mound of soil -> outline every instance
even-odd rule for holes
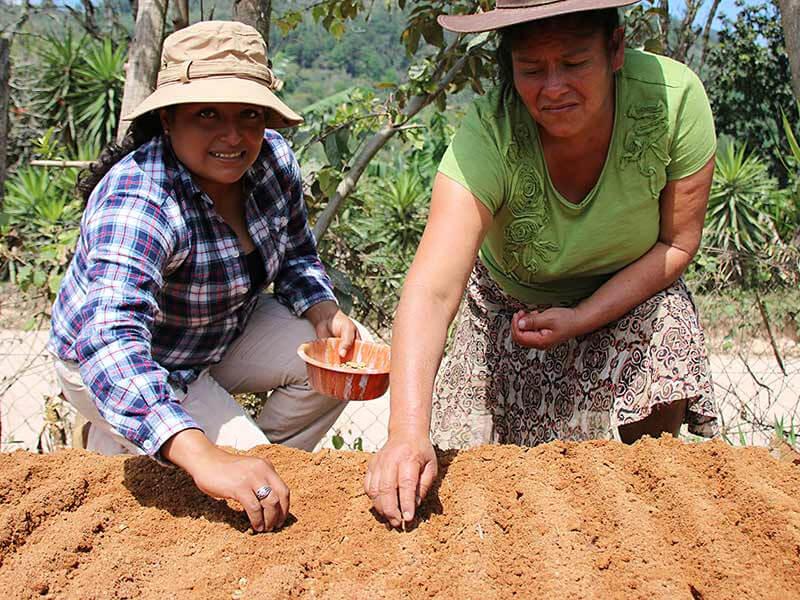
[[[397,598],[667,598],[671,599],[800,598],[800,467],[772,459],[764,449],[734,449],[717,442],[695,445],[647,439],[630,448],[614,442],[552,443],[528,450],[504,445],[442,455],[439,481],[421,508],[421,516],[406,533],[389,529],[375,517],[361,488],[367,454],[324,451],[314,455],[277,446],[256,448],[251,453],[271,459],[292,490],[292,518],[280,532],[249,536],[246,518],[233,505],[205,497],[180,470],[163,468],[147,458],[103,457],[75,450],[45,456],[19,452],[0,456],[0,596],[10,598]]]

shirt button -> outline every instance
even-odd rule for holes
[[[143,447],[148,450],[151,448],[152,448],[153,444],[150,440],[146,440],[143,444]]]

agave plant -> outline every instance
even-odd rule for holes
[[[89,142],[101,147],[113,139],[120,109],[124,84],[125,45],[116,43],[109,39],[99,42],[86,37],[77,38],[69,29],[63,34],[45,36],[44,41],[38,44],[35,50],[42,68],[35,76],[36,83],[33,101],[37,111],[43,118],[45,127],[53,127],[61,132],[61,140],[73,153],[81,142]]]
[[[115,47],[111,40],[106,39],[101,43],[92,44],[85,55],[85,63],[77,68],[79,95],[74,99],[76,110],[76,125],[81,127],[81,141],[103,146],[114,138],[121,106],[124,84],[124,68],[126,49],[122,44]]]
[[[746,152],[745,146],[734,142],[727,145],[717,156],[715,173],[711,190],[705,224],[705,243],[728,257],[727,264],[740,277],[749,258],[764,253],[775,239],[774,226],[766,211],[770,201],[770,194],[776,189],[776,183],[769,175],[766,163],[754,154]]]
[[[404,171],[394,178],[380,183],[376,189],[366,208],[367,213],[362,222],[369,233],[370,239],[374,242],[380,241],[380,255],[396,257],[408,265],[416,249],[425,226],[428,192],[417,173],[410,171]]]
[[[73,100],[80,95],[78,69],[84,63],[83,52],[87,37],[76,38],[68,27],[62,35],[47,34],[42,41],[35,46],[35,52],[38,57],[41,69],[36,76],[37,83],[33,96],[33,103],[38,113],[43,115],[46,127],[54,126],[62,132],[65,143],[70,146],[77,137],[77,130]]]

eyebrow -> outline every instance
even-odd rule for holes
[[[572,58],[572,57],[590,52],[591,48],[588,46],[584,47],[581,47],[570,50],[564,53],[562,57],[568,58]],[[517,62],[525,64],[535,64],[541,62],[541,60],[536,58],[532,59],[527,59],[524,55],[517,58]]]

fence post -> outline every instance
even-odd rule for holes
[[[7,38],[0,37],[0,210],[2,209],[4,197],[4,187],[6,175],[7,144],[8,134],[8,109],[9,87],[10,57],[10,44]],[[2,408],[0,405],[0,441],[2,441]]]
[[[7,38],[0,37],[0,209],[2,209],[4,197],[4,187],[6,175],[7,144],[8,136],[8,112],[9,90],[10,64],[10,44]]]

